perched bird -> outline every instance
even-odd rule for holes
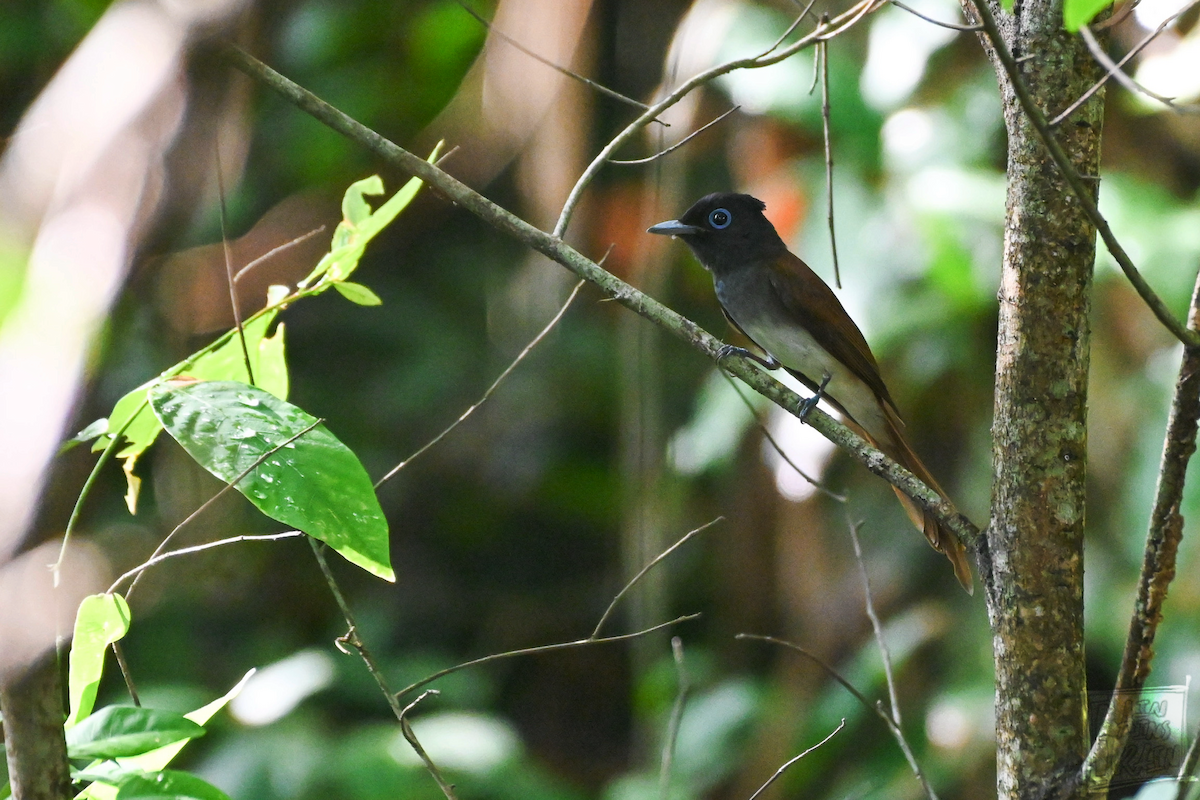
[[[799,258],[792,254],[764,214],[765,204],[751,195],[722,193],[704,196],[680,218],[655,225],[648,232],[681,238],[714,279],[716,294],[726,318],[766,354],[765,360],[740,348],[727,348],[726,355],[735,352],[755,359],[770,370],[781,366],[840,410],[865,438],[940,494],[946,496],[904,437],[903,424],[866,340],[831,289]],[[922,531],[932,546],[950,559],[957,579],[969,593],[973,593],[972,577],[965,549],[956,536],[899,489],[895,491],[913,524]]]

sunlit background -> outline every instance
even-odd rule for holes
[[[994,797],[991,643],[982,598],[965,596],[944,560],[910,526],[890,490],[801,424],[724,379],[708,361],[586,286],[559,326],[472,418],[381,488],[398,582],[390,586],[336,560],[364,638],[395,689],[473,657],[586,637],[624,582],[689,529],[725,517],[670,556],[626,597],[605,632],[626,633],[699,611],[701,618],[639,639],[501,660],[453,674],[414,713],[414,731],[466,798],[634,800],[661,796],[659,763],[682,676],[687,686],[668,790],[672,798],[748,798],[781,764],[847,722],[839,735],[788,770],[770,797],[917,798],[923,793],[886,727],[809,659],[736,633],[778,636],[817,654],[872,700],[887,694],[848,528],[860,520],[865,562],[895,671],[906,737],[942,797]],[[234,2],[27,0],[0,7],[0,132],[5,138],[0,264],[0,357],[37,351],[46,381],[88,376],[78,407],[49,407],[31,381],[3,395],[7,427],[29,461],[53,451],[64,414],[71,432],[108,413],[116,399],[231,325],[217,201],[219,150],[234,258],[239,265],[336,218],[343,188],[377,171],[391,190],[406,178],[222,64],[209,45],[228,38],[393,141],[423,155],[441,138],[455,149],[444,168],[534,224],[549,230],[574,182],[602,145],[640,112],[553,71],[505,38],[641,102],[708,67],[769,48],[799,11],[795,3],[730,0],[510,0],[472,4],[494,33],[452,0]],[[995,77],[974,34],[937,27],[889,4],[827,48],[840,298],[869,339],[917,449],[960,508],[982,527],[988,517],[997,287],[1004,212],[1005,141]],[[439,798],[440,791],[410,749],[361,661],[334,648],[346,626],[304,542],[243,543],[157,567],[135,593],[127,659],[145,704],[187,711],[230,689],[252,666],[261,670],[182,763],[237,798]],[[427,190],[370,248],[357,277],[384,298],[381,308],[359,308],[331,292],[285,313],[293,402],[320,418],[380,477],[458,417],[555,313],[575,279]],[[812,50],[765,70],[728,74],[673,109],[616,157],[645,158],[732,107],[739,110],[677,151],[648,165],[605,165],[573,218],[566,239],[607,268],[723,337],[730,337],[707,276],[680,243],[643,233],[712,190],[755,193],[792,249],[832,281],[819,82]],[[1099,255],[1094,293],[1086,584],[1089,685],[1111,688],[1129,614],[1179,351],[1104,253]],[[1177,315],[1183,315],[1200,261],[1200,119],[1117,87],[1108,91],[1101,207],[1135,262]],[[86,510],[80,531],[122,572],[221,486],[164,437],[136,469],[145,482],[137,516],[126,511],[121,469],[110,467]],[[1174,685],[1200,674],[1200,579],[1195,526],[1200,496],[1193,483],[1186,531],[1150,684]],[[1130,64],[1134,78],[1183,105],[1200,99],[1200,27],[1192,8]],[[10,253],[33,246],[42,257],[96,266],[98,308],[76,312]],[[240,287],[247,311],[262,304],[268,284],[299,280],[328,246],[323,233],[263,264]],[[280,528],[232,494],[183,531],[179,545]],[[42,528],[59,534],[94,458],[81,447],[62,457]],[[1107,33],[1118,57],[1179,9],[1179,0],[1147,0]],[[55,349],[62,329],[97,316],[131,264],[112,316],[93,350]],[[909,0],[928,17],[963,23],[953,0]],[[796,466],[849,499],[844,505],[813,489]],[[100,700],[128,701],[114,669]],[[671,635],[682,641],[682,668],[671,658]],[[818,0],[812,18],[845,8]],[[767,442],[756,416],[790,459]]]

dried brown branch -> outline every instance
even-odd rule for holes
[[[873,703],[846,679],[820,658],[806,649],[791,642],[773,637],[741,633],[734,637],[739,640],[754,640],[779,645],[792,650],[812,661],[842,686],[866,708],[880,718],[896,740],[917,780],[921,783],[927,797],[931,800],[939,800],[920,767],[912,750],[899,725],[888,713],[879,701]]]
[[[1114,78],[1129,91],[1135,93],[1140,93],[1165,105],[1172,110],[1178,113],[1195,113],[1200,110],[1193,106],[1182,106],[1175,103],[1174,98],[1169,98],[1152,91],[1138,83],[1118,67],[1104,51],[1088,26],[1084,25],[1080,28],[1079,32],[1093,57],[1107,70],[1107,74]]]
[[[829,75],[828,40],[818,43],[821,64],[820,77],[822,91],[821,108],[823,130],[824,154],[826,179],[827,220],[829,231],[835,284],[838,289],[842,289],[835,231],[833,178],[833,154],[831,141]],[[823,17],[822,24],[827,21]]]
[[[1180,16],[1198,4],[1200,0],[1192,0],[1167,18],[1153,31],[1148,34],[1123,57],[1107,68],[1106,74],[1066,109],[1051,120],[1048,125],[1054,127],[1060,124],[1080,107],[1130,60],[1138,54],[1156,38],[1171,24]],[[1114,23],[1115,17],[1095,26],[1099,29],[1109,23]],[[1127,14],[1137,3],[1133,3],[1125,9]]]
[[[975,32],[983,30],[982,25],[976,24],[959,24],[940,21],[930,17],[906,5],[898,0],[888,0],[894,5],[910,13],[919,18],[937,26],[959,31],[971,32]]]
[[[864,592],[865,609],[871,624],[884,668],[884,672],[888,691],[891,716],[897,727],[903,726],[892,665],[890,652],[883,635],[882,624],[875,610],[869,578],[858,533],[863,522],[856,522],[849,518],[849,510],[847,506],[847,523],[850,534]]]
[[[1154,504],[1150,519],[1134,608],[1113,696],[1099,733],[1080,771],[1081,780],[1085,785],[1108,784],[1128,736],[1139,692],[1144,686],[1151,669],[1154,643],[1169,585],[1175,575],[1176,558],[1184,523],[1181,508],[1188,464],[1196,449],[1197,419],[1200,414],[1200,350],[1185,350],[1175,387],[1164,443]],[[1188,322],[1190,330],[1200,329],[1200,278],[1198,274],[1190,306]]]
[[[253,269],[276,255],[304,242],[326,230],[325,224],[320,226],[297,237],[288,242],[279,245],[251,261],[239,270],[233,277],[234,282],[238,281]]]
[[[1113,233],[1107,221],[1099,211],[1090,191],[1056,138],[1044,114],[1035,101],[1022,77],[1017,63],[1004,40],[986,0],[970,0],[988,39],[1013,88],[1018,101],[1083,210],[1096,228],[1109,251],[1135,289],[1161,324],[1189,349],[1200,347],[1200,334],[1186,327],[1174,317],[1163,301],[1146,281]]]
[[[575,286],[558,311],[544,327],[500,374],[477,401],[460,414],[456,420],[407,458],[394,467],[374,484],[375,489],[393,477],[417,458],[436,445],[484,404],[515,369],[532,351],[557,325],[571,305],[584,283],[581,279]]]
[[[751,796],[748,800],[757,800],[767,788],[771,786],[785,771],[797,762],[812,752],[825,744],[844,728],[846,723],[843,717],[836,729],[815,745],[807,749],[786,762],[757,790]]]
[[[734,106],[716,118],[697,129],[678,142],[646,158],[628,160],[614,159],[609,159],[609,163],[620,165],[641,165],[653,162],[682,147],[694,138],[715,125],[719,123],[741,108],[740,106]]]

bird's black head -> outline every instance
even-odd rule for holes
[[[649,228],[647,232],[681,237],[705,267],[714,273],[721,274],[774,258],[786,250],[786,246],[763,213],[766,205],[760,200],[747,194],[718,193],[708,195],[699,200],[679,219],[665,222]]]

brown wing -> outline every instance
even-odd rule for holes
[[[814,339],[872,389],[876,395],[894,409],[895,405],[879,373],[877,363],[863,335],[828,285],[797,256],[786,251],[768,264],[771,285],[786,309],[796,318],[802,321]]]

